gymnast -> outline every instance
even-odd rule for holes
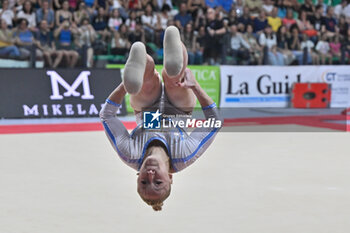
[[[156,130],[144,128],[142,122],[142,112],[146,109],[158,109],[161,113],[169,115],[174,114],[190,115],[198,99],[206,119],[215,120],[221,122],[218,116],[216,105],[199,85],[190,69],[187,68],[187,50],[181,41],[178,29],[172,25],[165,30],[164,45],[164,67],[162,71],[163,83],[155,67],[154,61],[146,52],[145,46],[140,42],[136,42],[132,45],[129,57],[125,65],[123,81],[110,95],[100,113],[100,117],[107,136],[109,140],[121,159],[130,167],[138,171],[137,186],[137,191],[143,201],[152,206],[155,211],[162,210],[163,201],[170,195],[173,174],[186,168],[200,157],[213,141],[221,126],[203,127],[195,128],[190,134],[183,128],[177,127],[163,128]],[[138,126],[130,134],[116,115],[126,93],[130,93],[130,104],[134,110]]]

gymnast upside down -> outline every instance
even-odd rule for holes
[[[205,117],[219,120],[216,105],[213,101],[199,85],[191,71],[187,67],[187,51],[180,39],[180,34],[176,27],[170,26],[165,30],[164,47],[164,67],[162,71],[163,84],[158,72],[155,69],[154,61],[146,52],[145,46],[140,42],[134,43],[131,48],[129,57],[125,65],[123,81],[110,95],[100,113],[100,117],[106,133],[109,140],[121,159],[129,166],[138,171],[137,186],[137,191],[142,199],[156,211],[161,210],[164,201],[170,194],[173,174],[186,168],[200,157],[213,141],[217,133],[221,127],[197,128],[189,134],[183,129],[178,127],[156,130],[149,130],[142,127],[142,110],[152,107],[156,107],[165,113],[191,114],[197,99],[201,105]],[[130,103],[135,113],[136,121],[139,125],[130,134],[120,120],[116,117],[116,113],[121,106],[122,101],[126,93],[130,93]]]

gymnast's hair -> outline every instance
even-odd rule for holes
[[[169,185],[169,189],[165,195],[161,199],[157,200],[150,200],[146,199],[140,195],[141,199],[146,203],[151,206],[152,206],[153,210],[156,211],[160,211],[162,210],[163,202],[169,197],[171,190],[171,185]]]

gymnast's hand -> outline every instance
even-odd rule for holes
[[[198,83],[194,76],[192,72],[189,68],[186,68],[184,77],[183,78],[180,82],[177,82],[177,86],[186,88],[190,88],[192,89],[197,86],[198,86]]]

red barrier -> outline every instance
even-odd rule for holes
[[[329,84],[323,83],[296,83],[293,85],[292,92],[292,99],[291,101],[292,107],[297,108],[325,108],[329,107],[331,99],[331,89]]]

